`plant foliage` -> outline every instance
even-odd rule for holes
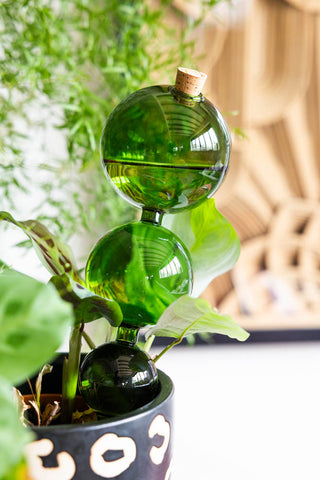
[[[75,318],[75,324],[88,323],[100,318],[103,317],[107,319],[112,327],[118,327],[121,323],[123,316],[119,304],[113,300],[96,295],[90,291],[81,284],[74,281],[65,274],[53,276],[50,281],[51,281],[63,299],[72,304]]]
[[[45,226],[35,220],[17,221],[8,212],[0,212],[0,220],[9,222],[22,229],[32,240],[40,257],[48,270],[54,274],[49,285],[44,285],[31,278],[7,268],[4,262],[0,262],[0,324],[2,335],[0,341],[0,380],[17,383],[49,360],[62,341],[67,327],[71,326],[69,357],[65,359],[62,412],[68,419],[72,413],[74,398],[76,391],[82,339],[85,324],[104,315],[113,327],[119,326],[122,320],[122,312],[117,302],[97,296],[84,287],[83,282],[73,261],[73,256],[70,248],[58,240]],[[239,241],[229,222],[216,210],[213,201],[208,201],[195,209],[180,223],[172,225],[190,249],[192,260],[198,279],[203,275],[206,283],[214,276],[232,267],[236,260],[239,252]],[[148,339],[146,345],[149,348],[154,336],[168,336],[176,339],[158,355],[157,359],[184,338],[196,333],[221,333],[242,341],[249,335],[227,315],[223,315],[213,310],[205,300],[183,296],[167,308],[156,325],[147,332]],[[15,421],[8,410],[8,421]],[[6,468],[11,467],[11,461],[4,464]],[[0,391],[0,401],[2,393],[6,402],[5,392]],[[218,264],[216,268],[211,267],[211,263]],[[3,421],[0,413],[0,426]],[[4,430],[8,427],[4,422]]]
[[[21,463],[22,451],[25,444],[32,440],[33,436],[29,430],[22,426],[14,400],[12,385],[25,380],[27,376],[34,374],[44,363],[52,358],[64,339],[73,317],[70,305],[62,300],[52,285],[45,285],[23,274],[3,267],[0,277],[0,396],[0,478],[4,480],[27,479],[24,462]]]
[[[18,221],[14,219],[10,213],[1,210],[0,215],[0,220],[6,221],[20,228],[31,240],[40,260],[50,273],[54,275],[60,275],[67,274],[77,281],[81,281],[76,268],[75,263],[71,249],[67,245],[63,243],[42,224],[36,220]]]
[[[14,402],[12,387],[4,378],[0,377],[0,403],[1,407],[0,412],[0,476],[1,480],[19,480],[28,479],[25,475],[25,466],[21,462],[21,456],[24,445],[33,440],[33,436],[30,431],[23,427],[18,415],[17,414],[17,408]]]
[[[115,106],[129,93],[163,79],[172,81],[177,65],[185,62],[194,67],[192,55],[194,45],[188,38],[188,31],[201,21],[187,23],[181,32],[168,24],[167,14],[173,2],[166,0],[151,2],[144,0],[97,0],[93,2],[86,0],[5,0],[0,3],[0,101],[2,105],[0,116],[0,192],[5,204],[12,212],[17,206],[15,200],[18,192],[26,194],[37,184],[43,194],[35,208],[37,218],[45,220],[65,238],[80,228],[96,231],[107,218],[110,227],[131,219],[135,213],[131,207],[115,200],[115,195],[101,174],[98,147],[104,121]],[[46,144],[46,128],[49,123],[59,130],[65,142],[66,152],[61,157],[50,153],[52,146]],[[40,161],[27,159],[28,137],[30,140],[30,125],[37,128],[37,137],[45,139]]]
[[[84,287],[84,282],[79,273],[74,260],[74,256],[70,247],[62,242],[54,235],[41,223],[36,220],[19,221],[13,218],[11,214],[2,210],[0,213],[0,220],[6,221],[20,228],[31,240],[37,254],[39,258],[48,271],[53,275],[51,282],[64,300],[72,304],[75,320],[75,324],[79,324],[89,322],[101,317],[105,317],[113,327],[119,326],[122,320],[122,314],[119,305],[114,301],[94,294]]]
[[[179,213],[179,215],[166,215],[164,225],[171,229],[178,237],[182,239],[185,245],[190,252],[194,277],[194,283],[193,296],[198,297],[211,282],[213,279],[229,270],[235,265],[240,253],[240,242],[234,229],[230,223],[216,208],[214,197],[207,200],[196,208]]]
[[[0,375],[15,384],[25,379],[28,375],[32,374],[48,360],[61,345],[72,322],[72,311],[70,305],[62,300],[52,285],[45,285],[32,278],[15,271],[9,269],[0,274],[0,327],[1,331],[0,346]]]
[[[199,333],[223,334],[240,341],[244,341],[248,338],[249,334],[243,329],[228,315],[224,315],[213,309],[205,299],[201,298],[192,298],[186,295],[181,297],[168,307],[161,316],[156,325],[152,326],[146,333],[146,339],[152,335],[166,337],[172,337],[177,339],[172,344],[161,353],[161,355],[170,348],[180,342],[189,335],[193,335]]]

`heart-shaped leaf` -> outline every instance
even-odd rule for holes
[[[149,338],[151,335],[176,338],[180,341],[186,336],[198,333],[214,333],[223,334],[240,341],[244,341],[248,338],[249,334],[241,327],[228,315],[221,314],[212,308],[208,302],[202,298],[192,298],[186,295],[181,297],[167,308],[160,318],[156,325],[149,328],[146,333],[146,338]]]
[[[63,243],[42,224],[36,220],[18,221],[13,218],[8,212],[0,211],[0,219],[11,223],[21,228],[24,232],[31,240],[39,258],[49,272],[55,275],[61,275],[65,273],[72,277],[77,282],[82,283],[82,280],[77,272],[72,252],[69,246]]]
[[[182,241],[188,249],[191,256],[192,265],[194,277],[194,285],[192,296],[196,297],[200,295],[210,283],[213,279],[232,268],[238,259],[240,252],[240,243],[237,235],[234,229],[228,220],[216,209],[214,199],[212,198],[202,203],[199,207],[179,213],[178,215],[166,215],[164,219],[164,225],[175,233]]]
[[[71,306],[60,298],[53,285],[46,285],[14,270],[5,270],[0,275],[0,374],[14,384],[22,381],[33,373],[54,356],[55,352],[62,343],[68,330],[74,320]]]
[[[79,324],[83,322],[86,323],[90,322],[102,317],[106,318],[113,327],[116,327],[120,325],[123,317],[121,309],[118,303],[113,300],[99,296],[93,293],[80,284],[74,281],[66,275],[54,276],[50,280],[64,300],[71,303],[73,307],[76,321]]]

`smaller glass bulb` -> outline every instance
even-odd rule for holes
[[[151,358],[134,344],[138,330],[128,329],[120,326],[117,341],[101,345],[90,352],[85,358],[80,368],[79,383],[79,390],[89,406],[103,415],[112,416],[127,413],[152,401],[159,392],[160,387],[157,370]]]
[[[110,232],[100,240],[90,255],[86,267],[86,281],[89,289],[98,295],[115,300],[119,303],[123,314],[123,325],[139,327],[156,323],[163,312],[169,305],[181,296],[191,292],[192,284],[192,271],[188,252],[175,235],[164,227],[147,222],[132,222],[117,228]]]

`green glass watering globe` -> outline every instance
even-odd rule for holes
[[[101,147],[103,166],[108,179],[116,190],[125,200],[142,209],[141,221],[128,223],[111,231],[99,241],[89,256],[86,267],[86,282],[89,289],[97,294],[117,301],[122,309],[123,319],[116,342],[98,347],[87,356],[81,368],[79,384],[80,389],[89,406],[106,415],[121,413],[133,407],[124,399],[132,397],[137,407],[151,400],[158,392],[157,371],[149,357],[135,346],[139,329],[147,325],[156,323],[165,309],[180,296],[192,293],[192,268],[189,253],[182,243],[173,233],[160,225],[164,212],[177,213],[185,209],[194,207],[213,195],[222,182],[227,171],[230,152],[230,139],[227,126],[218,110],[200,93],[206,76],[192,70],[178,69],[175,87],[157,86],[145,88],[135,92],[118,105],[108,118],[102,134]],[[135,341],[127,341],[134,331]],[[127,376],[125,381],[122,376],[124,370]]]
[[[102,136],[102,160],[107,175],[117,191],[123,198],[136,206],[154,211],[175,213],[187,208],[193,207],[213,195],[220,185],[227,171],[230,152],[230,138],[226,124],[218,110],[200,93],[192,96],[180,91],[176,87],[160,86],[152,86],[135,92],[117,106],[107,121]]]
[[[142,327],[149,324],[155,324],[165,309],[174,301],[182,295],[190,293],[192,286],[192,274],[191,263],[188,252],[175,235],[164,227],[147,222],[132,222],[117,228],[113,230],[100,240],[89,257],[86,268],[86,274],[87,284],[91,291],[101,296],[111,298],[117,301],[122,309],[124,325],[136,327]]]
[[[86,357],[81,366],[80,373],[80,389],[85,400],[94,410],[108,416],[113,416],[126,413],[140,407],[149,402],[158,394],[160,389],[156,367],[150,357],[135,345],[139,330],[120,327],[116,341],[103,344],[91,351]]]

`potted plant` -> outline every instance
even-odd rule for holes
[[[13,473],[5,470],[16,465],[24,443],[32,438],[29,431],[19,425],[19,417],[14,407],[13,397],[6,383],[19,384],[44,364],[51,360],[62,341],[67,329],[71,327],[69,362],[75,355],[79,362],[79,341],[85,332],[76,320],[79,311],[84,311],[84,323],[102,315],[109,315],[110,309],[105,306],[104,300],[86,291],[86,297],[77,297],[79,283],[74,283],[74,290],[68,292],[73,298],[71,305],[57,295],[52,285],[45,285],[20,273],[9,270],[3,264],[0,278],[0,295],[2,332],[7,330],[8,334],[1,337],[1,408],[3,445],[0,474],[5,478],[14,478]],[[194,238],[194,245],[201,232],[206,252],[199,259],[199,273],[202,289],[215,276],[232,267],[238,255],[239,245],[235,232],[225,218],[216,210],[212,199],[185,215],[176,227],[185,229],[186,238],[194,235],[191,225],[196,225],[200,227]],[[214,311],[204,299],[186,296],[166,310],[159,322],[150,332],[153,335],[174,337],[173,341],[158,355],[158,359],[170,348],[189,335],[198,332],[222,333],[244,341],[248,335],[231,318]],[[2,212],[1,218],[14,222],[33,238],[41,253],[44,244],[53,246],[48,248],[46,265],[55,271],[55,277],[64,278],[65,270],[60,265],[59,259],[65,256],[65,246],[56,243],[56,238],[35,221],[17,222]],[[45,438],[49,430],[60,428],[60,434],[65,440],[69,431],[78,438],[89,438],[82,430],[89,429],[88,425],[65,425],[60,427],[48,426],[35,429],[39,438]],[[165,377],[166,381],[162,393],[164,397],[158,397],[153,404],[157,409],[164,399],[169,410],[166,415],[171,423],[170,400],[172,393],[171,380]],[[92,423],[94,435],[102,437],[99,431],[109,431],[115,428],[111,419],[106,422],[100,421]],[[204,269],[203,263],[209,252],[214,259],[224,259],[212,265],[210,270]],[[38,451],[39,455],[50,455],[52,448],[52,444],[41,443]],[[86,449],[88,456],[85,461],[88,467],[89,450],[95,442],[91,438]],[[125,415],[119,420],[122,428],[131,417]],[[16,337],[19,344],[19,333],[23,341],[18,348],[11,340]],[[138,416],[145,417],[146,408],[135,412]],[[75,383],[69,380],[70,388],[74,388],[72,395],[75,395]],[[149,349],[151,336],[145,343],[145,348]],[[154,436],[143,438],[144,442],[152,440]],[[7,356],[11,341],[12,355]],[[194,256],[201,256],[195,247]],[[67,270],[70,256],[66,256]],[[20,322],[12,322],[18,315]],[[71,370],[70,377],[78,372]],[[55,455],[52,461],[57,468]],[[76,444],[72,440],[69,449]],[[67,397],[67,401],[72,402],[72,397]],[[54,467],[48,467],[54,474]],[[183,318],[188,311],[188,319]],[[83,449],[79,458],[83,458]],[[140,429],[133,428],[138,433]],[[57,470],[57,475],[63,474]],[[9,456],[8,451],[14,454]],[[161,428],[165,428],[165,422]]]
[[[193,141],[186,144],[190,150],[188,167],[181,166],[179,155],[186,155],[170,147],[169,163],[165,165],[141,162],[141,155],[137,150],[143,142],[138,135],[127,134],[133,142],[127,149],[125,164],[129,163],[129,180],[120,185],[121,194],[143,208],[142,221],[124,225],[107,234],[90,253],[86,268],[86,280],[82,279],[69,248],[35,220],[19,221],[6,212],[0,212],[0,218],[21,228],[32,241],[42,261],[53,276],[47,286],[2,266],[3,272],[0,276],[1,321],[5,334],[0,342],[0,349],[5,353],[0,371],[5,380],[17,384],[52,357],[67,327],[71,328],[68,354],[63,363],[60,424],[32,428],[38,437],[26,447],[30,476],[35,480],[46,478],[58,479],[111,478],[161,480],[170,476],[171,453],[170,449],[172,382],[164,373],[156,371],[154,364],[173,346],[189,335],[205,332],[225,334],[242,341],[249,335],[229,317],[216,311],[199,295],[214,277],[231,268],[239,255],[239,242],[233,227],[217,210],[213,199],[208,199],[219,186],[226,171],[229,151],[228,134],[219,113],[201,94],[183,90],[177,78],[175,87],[153,87],[139,91],[119,106],[106,125],[102,140],[103,161],[106,157],[113,167],[107,171],[110,178],[119,180],[119,172],[115,177],[113,168],[121,145],[121,125],[126,135],[130,128],[123,124],[128,120],[148,145],[156,141],[153,151],[163,147],[163,139],[149,134],[150,118],[155,119],[151,110],[160,104],[167,126],[174,109],[182,119],[181,129],[187,129]],[[80,369],[79,387],[85,399],[103,418],[86,425],[72,425],[81,354],[81,342],[83,337],[92,348],[92,342],[85,331],[86,324],[104,316],[109,323],[108,341],[93,350],[85,359]],[[4,456],[0,472],[3,478],[14,478],[19,451]],[[7,412],[4,420],[10,420],[22,443],[25,437],[14,415],[8,387],[3,392]],[[155,336],[171,337],[172,341],[153,360],[147,355]],[[205,136],[207,154],[200,165],[192,160],[193,153],[203,152],[202,140],[192,134],[189,125]],[[142,188],[140,182],[150,175],[150,167],[153,172],[152,188]],[[166,224],[170,230],[160,225],[164,213],[183,209],[169,217]],[[163,176],[170,185],[171,196],[163,197]],[[134,346],[138,329],[143,330],[145,340]],[[137,400],[131,408],[128,402],[124,410],[120,405],[126,394],[125,400]],[[39,380],[35,402],[39,410],[40,384]],[[110,369],[118,361],[116,377]],[[194,287],[191,295],[192,284],[191,263],[194,277]],[[137,121],[137,103],[142,113]],[[112,363],[104,361],[108,355],[112,355]],[[96,403],[103,395],[103,407]],[[156,263],[157,280],[153,278]],[[174,132],[180,131],[174,122]],[[141,166],[148,171],[141,174]],[[120,136],[112,143],[118,131]],[[128,378],[131,383],[128,396]],[[112,341],[116,331],[117,341]],[[160,201],[160,207],[153,206]]]

